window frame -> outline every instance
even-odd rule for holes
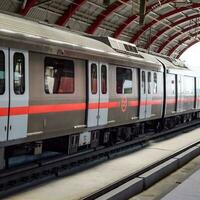
[[[107,74],[108,74],[107,71],[107,65],[103,64],[101,66],[101,93],[103,94],[107,94],[108,89],[107,82],[108,77]],[[102,83],[103,79],[102,73],[103,75],[102,70],[104,67],[105,69],[106,74],[105,79],[105,91],[103,91],[103,86],[102,88],[103,84],[102,85],[103,81]]]
[[[44,59],[44,91],[45,95],[69,95],[69,94],[71,95],[75,93],[75,60],[73,59],[64,58],[49,56],[45,56]],[[72,61],[73,63],[73,76],[74,74],[73,79],[73,91],[71,92],[67,92],[53,93],[55,92],[51,93],[46,92],[45,85],[46,87],[46,69],[48,66],[47,64],[46,66],[46,61],[47,59],[62,60],[63,62],[66,61]]]
[[[154,82],[153,94],[157,94],[158,92],[158,76],[156,72],[154,72],[153,75],[153,84]]]
[[[143,93],[146,94],[146,72],[142,70],[142,78],[141,82],[143,85]]]
[[[0,92],[0,95],[4,95],[6,90],[6,65],[5,67],[6,61],[5,54],[3,50],[0,50],[0,55],[2,52],[3,58],[3,66],[4,64],[3,68],[4,72],[3,70],[4,74],[4,77],[3,75],[4,81],[4,85],[3,92]]]
[[[149,70],[147,77],[148,87],[148,94],[152,94],[152,89],[151,91],[152,88],[152,84],[151,86],[152,80],[152,74]]]
[[[26,76],[25,78],[26,74],[26,68],[25,64],[26,65],[25,61],[25,57],[24,53],[20,52],[16,52],[18,51],[14,52],[13,57],[13,90],[16,96],[17,95],[24,95],[26,91]],[[15,58],[16,54],[22,55],[23,59],[23,76],[24,74],[23,79],[24,86],[23,91],[23,93],[18,94],[17,92],[16,94],[15,83],[15,79],[16,81],[15,76],[15,72],[16,60]]]
[[[90,68],[90,81],[91,93],[92,95],[96,95],[98,92],[98,65],[95,63],[91,63]],[[92,74],[92,69],[94,65],[96,69],[96,89],[93,93],[93,81],[92,83],[93,79]]]
[[[123,95],[121,94],[126,95],[133,95],[133,87],[134,89],[133,84],[133,69],[131,67],[117,66],[116,67],[115,74],[116,72],[115,77],[116,75],[116,87],[115,85],[116,90],[116,94],[121,95],[119,94]],[[117,82],[118,78],[117,80],[117,71],[119,69],[123,69],[132,71],[131,72],[131,83],[132,81],[131,92],[129,93],[124,93],[123,89],[122,88],[122,93],[119,93],[118,91]]]

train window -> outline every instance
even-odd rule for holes
[[[4,94],[5,90],[5,56],[3,51],[0,51],[0,93],[1,95]]]
[[[146,79],[145,81],[146,77],[145,79],[145,73],[146,72],[142,71],[142,85],[144,95],[146,92],[146,83],[145,85]]]
[[[101,68],[101,86],[102,94],[106,94],[107,92],[107,67],[104,65],[102,65]]]
[[[91,90],[92,94],[97,94],[97,65],[93,63],[91,66]]]
[[[59,94],[74,93],[74,62],[71,60],[60,59],[48,57],[46,57],[45,60],[45,92],[48,94]]]
[[[148,94],[151,94],[151,72],[148,72]]]
[[[157,92],[157,73],[154,73],[154,84],[153,93],[156,94]]]
[[[116,87],[117,87],[116,89],[118,94],[131,94],[132,92],[132,70],[130,69],[117,67],[116,72],[116,79],[117,83]]]
[[[14,90],[15,94],[20,95],[24,94],[25,90],[25,58],[23,53],[19,53],[17,51],[14,55],[14,71],[13,69],[14,73]]]

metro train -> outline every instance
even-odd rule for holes
[[[63,29],[39,22],[34,22],[21,18],[0,13],[0,136],[0,169],[4,169],[8,159],[14,156],[29,154],[37,155],[47,151],[53,151],[65,153],[69,155],[90,149],[95,149],[101,146],[115,145],[116,143],[129,141],[144,134],[149,127],[157,132],[164,128],[171,128],[181,123],[199,118],[200,106],[200,74],[192,71],[178,61],[161,55],[152,55],[139,51],[134,44],[108,37],[96,37],[80,35]]]

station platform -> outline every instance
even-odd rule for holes
[[[160,200],[200,200],[200,170],[198,170],[186,180],[169,193]]]
[[[183,166],[170,174],[166,177],[157,182],[149,188],[136,195],[128,199],[130,200],[161,200],[177,188],[194,174],[198,171],[200,170],[200,155],[199,155]],[[173,200],[175,200],[178,198],[173,198]]]
[[[152,142],[147,146],[137,151],[130,154],[107,161],[98,165],[72,175],[56,179],[43,184],[38,185],[21,192],[5,198],[3,199],[7,200],[21,200],[23,199],[40,200],[46,199],[51,200],[76,200],[81,199],[103,188],[108,185],[142,169],[167,157],[171,155],[177,151],[196,142],[200,141],[200,128],[194,130],[187,133],[181,134],[172,138],[157,142]]]

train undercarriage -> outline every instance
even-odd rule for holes
[[[7,169],[21,165],[32,161],[39,160],[43,158],[54,156],[59,154],[63,154],[71,156],[75,156],[81,153],[86,153],[89,151],[94,151],[99,149],[113,146],[117,144],[124,143],[131,141],[135,139],[145,137],[146,135],[158,133],[164,130],[174,128],[179,125],[190,122],[196,119],[200,118],[200,112],[193,113],[189,113],[175,116],[163,119],[159,119],[137,123],[115,127],[102,129],[93,131],[70,135],[33,142],[16,145],[0,149],[0,169]]]

